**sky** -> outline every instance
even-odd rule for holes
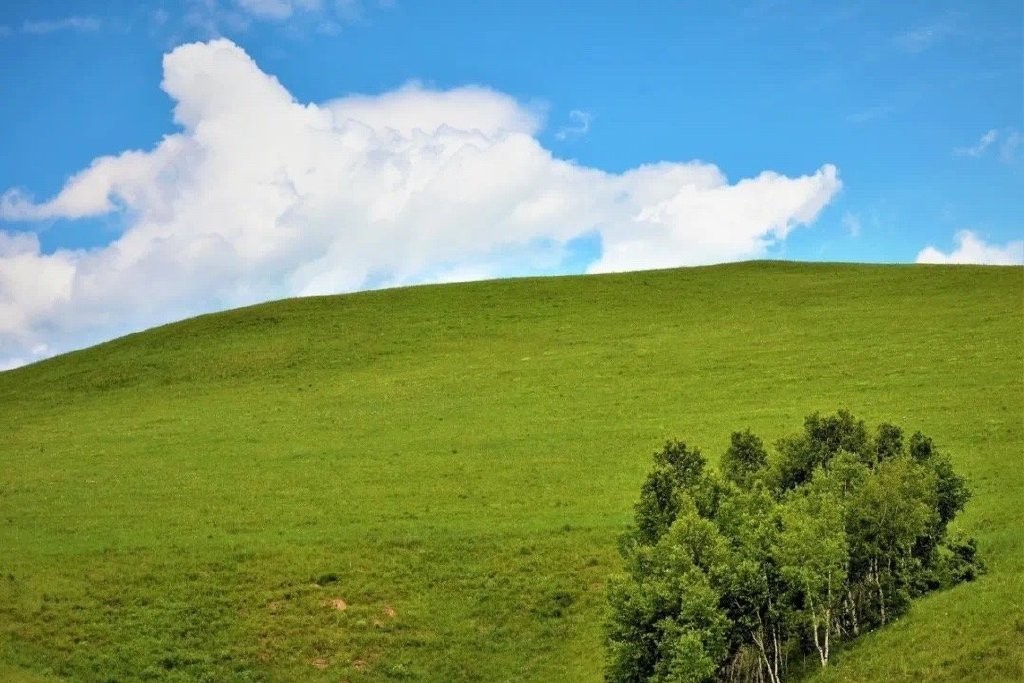
[[[760,258],[824,261],[1024,264],[1024,6],[1019,0],[975,2],[761,0],[710,2],[540,2],[368,0],[167,0],[163,2],[10,0],[0,3],[0,369],[7,369],[182,317],[279,298],[415,284],[525,275],[608,272],[709,264]]]

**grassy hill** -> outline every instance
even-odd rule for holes
[[[733,430],[749,426],[768,441],[798,429],[805,414],[845,406],[870,423],[887,420],[931,436],[970,479],[975,495],[958,526],[977,537],[991,571],[982,580],[926,598],[898,623],[839,653],[824,680],[1020,680],[1024,678],[1024,274],[1021,268],[818,265],[763,262],[610,276],[532,279],[424,287],[279,302],[183,321],[0,375],[0,678],[14,680],[369,680],[599,681],[605,581],[618,567],[615,545],[654,451],[669,437],[680,437],[717,459]]]

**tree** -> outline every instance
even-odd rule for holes
[[[780,508],[764,486],[757,482],[748,490],[737,490],[720,506],[716,520],[722,534],[730,543],[734,555],[725,575],[724,608],[733,626],[731,655],[726,667],[730,678],[739,680],[768,678],[771,683],[778,683],[785,674],[789,650],[788,643],[796,628],[795,615],[787,600],[788,585],[781,575],[776,556],[779,534],[782,528]]]
[[[754,480],[763,470],[767,462],[767,453],[760,439],[748,429],[742,432],[734,432],[731,436],[731,443],[729,448],[722,457],[722,473],[725,478],[743,488],[749,488]]]
[[[774,468],[774,481],[779,494],[806,483],[817,468],[827,467],[832,459],[841,452],[854,454],[867,463],[874,459],[868,434],[863,421],[858,421],[847,410],[839,410],[835,415],[823,417],[817,412],[805,418],[803,432],[782,439],[776,444],[779,455]]]
[[[726,635],[729,623],[719,606],[721,598],[715,577],[727,563],[728,549],[714,524],[698,515],[695,506],[689,503],[654,545],[641,545],[632,556],[626,575],[612,579],[609,595],[613,615],[608,632],[609,654],[608,679],[622,683],[644,681],[675,682],[708,680],[714,675],[727,646]]]
[[[801,615],[809,629],[823,668],[828,665],[836,617],[839,612],[847,575],[849,556],[842,504],[825,486],[814,484],[795,490],[782,505],[782,530],[778,538],[776,551],[782,575],[788,580],[794,603],[802,605]]]
[[[786,675],[789,657],[814,657],[823,668],[828,665],[836,642],[856,637],[864,628],[884,625],[900,614],[913,598],[927,591],[975,578],[983,569],[974,539],[948,538],[948,527],[970,498],[966,482],[928,438],[916,432],[905,445],[901,428],[883,423],[872,433],[846,410],[829,416],[810,415],[799,433],[778,440],[774,457],[750,430],[733,433],[718,476],[699,451],[670,440],[654,457],[654,466],[641,488],[632,523],[620,540],[625,572],[609,581],[610,616],[607,625],[607,680],[626,683],[728,680],[780,683]]]
[[[623,543],[640,543],[653,546],[668,530],[679,513],[682,498],[686,498],[693,502],[701,516],[712,517],[721,491],[718,482],[707,476],[705,458],[698,449],[689,449],[684,442],[668,440],[661,451],[654,453],[655,468],[648,476],[641,489],[640,499],[635,506],[635,527],[623,538]]]

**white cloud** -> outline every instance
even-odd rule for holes
[[[907,53],[914,54],[919,54],[939,45],[958,33],[956,21],[958,17],[953,13],[946,14],[927,24],[921,25],[898,35],[894,39],[894,43],[897,48]]]
[[[0,359],[0,372],[2,372],[24,366],[31,362],[31,361],[21,357],[9,357],[11,358]]]
[[[841,221],[843,227],[847,232],[849,236],[855,238],[859,237],[862,231],[862,222],[859,216],[850,212],[845,212]]]
[[[850,114],[846,118],[847,122],[853,124],[864,124],[869,122],[886,118],[896,112],[896,107],[891,104],[882,104],[860,110]]]
[[[977,143],[971,146],[954,148],[954,156],[980,158],[984,156],[990,151],[998,150],[998,158],[1005,163],[1010,163],[1018,159],[1024,138],[1019,130],[1013,127],[1007,127],[1002,129],[994,128],[989,130],[980,137]]]
[[[967,147],[961,147],[953,149],[956,156],[980,157],[998,140],[999,134],[999,129],[991,129],[983,134],[975,145]]]
[[[66,30],[85,32],[91,32],[98,31],[101,27],[101,21],[97,18],[89,16],[84,17],[72,16],[54,20],[26,21],[22,24],[21,30],[25,33],[41,35]]]
[[[186,0],[185,10],[182,14],[183,23],[193,32],[208,38],[244,32],[255,22],[269,22],[287,26],[289,31],[315,30],[321,33],[333,35],[341,31],[344,25],[355,23],[363,19],[366,9],[362,0]]]
[[[23,357],[19,356],[14,357],[0,358],[0,372],[11,370],[48,357],[52,354],[49,348],[46,344],[36,344],[30,349],[30,353]]]
[[[932,246],[928,246],[919,253],[916,259],[916,263],[953,264],[1019,265],[1024,264],[1024,241],[1012,241],[1003,245],[989,244],[977,236],[974,232],[965,230],[957,233],[955,237],[956,247],[953,251],[946,253],[940,251]]]
[[[573,110],[569,112],[569,116],[571,123],[560,128],[555,134],[556,139],[561,140],[565,140],[571,137],[578,137],[586,134],[589,130],[593,117],[589,112],[578,110]]]
[[[321,9],[321,2],[317,0],[234,0],[239,8],[261,18],[273,20],[282,20],[290,17],[297,11],[315,11]]]
[[[1000,147],[1000,159],[1007,163],[1014,161],[1018,156],[1022,143],[1024,139],[1018,130],[1011,128],[1006,130],[1006,134]]]
[[[731,184],[716,166],[701,162],[649,164],[617,175],[556,158],[537,142],[541,115],[504,94],[476,86],[435,92],[414,84],[377,96],[351,96],[320,104],[302,104],[235,45],[224,39],[181,46],[165,56],[163,88],[175,102],[174,118],[182,129],[150,149],[100,158],[69,179],[57,196],[38,202],[19,190],[8,190],[0,200],[0,220],[73,219],[119,212],[126,229],[111,244],[96,249],[43,252],[34,235],[0,231],[0,358],[28,358],[39,343],[55,352],[185,315],[284,296],[349,291],[372,286],[557,271],[572,239],[597,236],[603,249],[591,272],[719,262],[759,256],[799,225],[811,222],[842,186],[830,164],[800,178],[769,172]]]
[[[376,96],[354,95],[328,102],[324,105],[338,122],[356,121],[378,130],[390,130],[406,138],[415,136],[417,132],[435,136],[444,128],[481,133],[492,136],[503,131],[508,133],[537,134],[543,123],[543,111],[525,108],[513,98],[486,88],[468,86],[444,92],[426,90],[418,82],[411,82],[396,90]]]

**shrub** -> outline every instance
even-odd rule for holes
[[[811,656],[826,667],[835,644],[885,624],[906,610],[911,600],[928,591],[974,579],[983,569],[974,539],[947,539],[947,527],[970,498],[966,483],[928,438],[916,432],[905,445],[901,428],[883,423],[872,433],[846,410],[830,416],[809,415],[801,432],[778,441],[773,458],[750,430],[734,433],[722,461],[722,475],[708,468],[700,451],[673,440],[654,456],[654,467],[641,488],[633,522],[619,541],[625,569],[609,583],[610,617],[606,626],[607,680],[618,683],[744,680],[777,683],[785,678],[790,658]]]

